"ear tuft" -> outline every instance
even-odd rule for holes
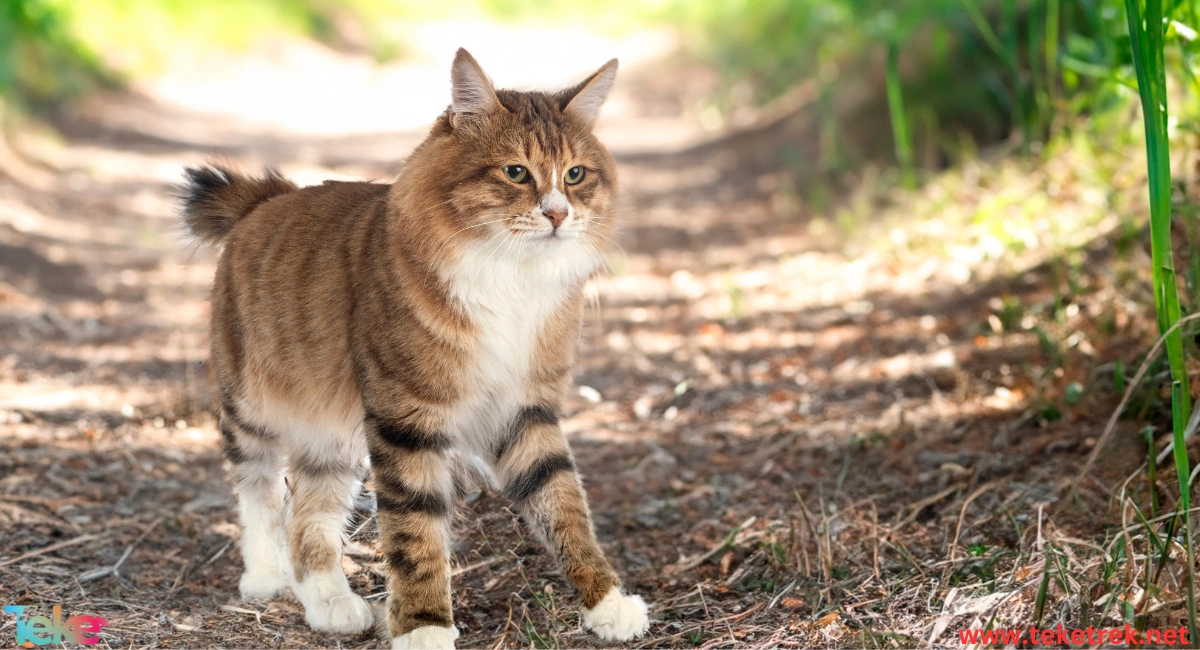
[[[491,82],[471,54],[462,48],[458,48],[451,70],[452,93],[451,110],[456,121],[488,113],[499,108],[500,104]]]
[[[618,66],[618,59],[612,59],[590,76],[578,85],[563,92],[566,103],[564,112],[574,115],[588,125],[593,126],[598,118],[600,110],[608,95],[614,83]]]

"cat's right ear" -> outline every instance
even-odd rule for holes
[[[451,110],[453,126],[457,126],[478,116],[489,113],[501,107],[491,82],[471,54],[462,48],[458,48],[451,70],[452,92]]]

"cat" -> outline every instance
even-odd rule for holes
[[[453,648],[456,637],[451,601],[449,528],[456,501],[454,466],[464,458],[484,466],[496,486],[551,551],[582,598],[582,624],[607,641],[625,641],[648,631],[648,608],[641,597],[626,593],[598,544],[573,456],[560,428],[561,398],[569,383],[581,328],[584,284],[601,263],[601,247],[612,236],[617,174],[613,159],[592,130],[616,76],[615,58],[574,87],[552,93],[497,90],[469,52],[459,48],[451,70],[451,102],[391,184],[332,182],[302,189],[273,170],[256,179],[217,163],[185,170],[183,222],[198,240],[221,247],[212,296],[212,362],[220,391],[219,425],[238,500],[244,570],[239,586],[243,598],[269,598],[291,588],[313,630],[357,634],[373,627],[373,611],[350,587],[341,565],[344,528],[361,482],[373,471],[381,546],[388,568],[387,624],[394,648]]]

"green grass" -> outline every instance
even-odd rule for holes
[[[888,41],[886,45],[887,56],[886,73],[887,97],[892,126],[897,161],[900,166],[905,189],[912,190],[916,187],[910,131],[904,103],[898,64],[899,54],[899,42],[893,39]]]
[[[1184,521],[1187,557],[1187,604],[1189,629],[1192,639],[1198,639],[1195,594],[1195,578],[1192,516],[1190,510],[1190,467],[1184,435],[1191,408],[1191,398],[1181,332],[1174,327],[1181,317],[1174,266],[1174,254],[1171,236],[1172,209],[1171,198],[1171,165],[1169,147],[1163,11],[1162,0],[1145,0],[1144,6],[1137,0],[1125,0],[1131,42],[1145,127],[1151,216],[1150,228],[1155,305],[1160,333],[1166,336],[1165,345],[1171,370],[1172,415],[1175,463],[1181,492],[1178,510]]]

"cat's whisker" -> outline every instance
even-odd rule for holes
[[[593,248],[601,265],[607,273],[612,274],[612,270],[609,265],[607,256],[596,246],[594,242],[589,241],[589,245]]]
[[[465,227],[448,236],[442,243],[431,258],[437,260],[448,244],[458,235],[464,231],[496,223],[504,222],[511,218],[520,215],[505,213],[492,213],[494,214],[484,215],[480,218],[485,218],[493,216],[501,216],[502,218],[484,222]],[[428,286],[429,275],[426,276],[423,287]]]
[[[508,263],[510,254],[515,255],[518,250],[518,243],[517,238],[511,236],[508,240],[508,244],[504,254],[503,255],[500,263],[502,266]]]
[[[603,240],[602,245],[606,246],[610,245],[614,246],[618,249],[625,260],[629,260],[629,254],[614,237],[599,235]],[[592,234],[600,234],[590,230],[588,232]]]
[[[490,216],[502,216],[502,218],[484,222],[465,227],[449,235],[443,242],[434,256],[435,258],[448,243],[457,235],[467,230],[505,221],[512,217],[517,215],[506,214],[504,215],[498,214],[484,215],[483,219]]]
[[[628,212],[635,210],[641,210],[645,208],[643,208],[636,206],[632,207],[613,209],[607,210],[604,214],[595,216],[607,217],[612,214]]]
[[[496,244],[491,246],[488,254],[483,263],[479,265],[472,279],[472,283],[477,282],[484,269],[488,268],[488,264],[496,252],[506,241],[503,236],[511,236],[507,231],[500,231],[487,241],[490,242],[499,238]]]
[[[612,239],[600,231],[584,223],[582,230],[586,233],[594,235],[598,237],[602,240],[601,244],[602,243],[606,244],[612,241]]]

